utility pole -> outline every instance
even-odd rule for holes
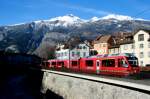
[[[69,44],[69,48],[68,46],[69,50],[68,48],[69,54],[69,69],[70,67],[70,57],[71,59],[70,54],[71,56],[70,49],[70,42]]]
[[[69,51],[68,49],[69,53],[69,69],[70,67],[70,44],[69,47]]]

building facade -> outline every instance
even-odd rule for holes
[[[126,34],[128,33],[124,34],[126,35],[121,35],[124,37],[121,37],[117,43],[118,45],[119,43],[119,47],[115,48],[117,47],[110,47],[109,50],[109,54],[125,53],[129,53],[133,54],[137,57],[139,62],[139,66],[145,66],[150,65],[150,31],[148,30],[138,30],[135,34],[131,33]]]
[[[90,54],[90,46],[86,43],[81,43],[77,45],[73,48],[68,49],[70,48],[69,47],[67,48],[66,49],[65,45],[61,45],[59,48],[59,50],[56,50],[56,58],[59,59],[65,59],[63,60],[68,59],[78,59],[82,57],[88,57]]]
[[[114,43],[114,41],[111,35],[104,35],[97,37],[94,41],[93,49],[97,51],[98,53],[98,54],[102,55],[105,54],[109,54],[109,50],[108,50],[112,43]]]
[[[119,54],[120,52],[120,46],[118,44],[117,46],[113,46],[109,47],[109,54]]]
[[[65,47],[65,45],[58,44],[57,47],[56,52],[55,50],[56,58],[57,59],[68,59],[69,55],[69,49]]]
[[[150,31],[146,30],[140,30],[134,35],[135,47],[135,54],[138,58],[139,62],[139,65],[142,66],[150,65]]]

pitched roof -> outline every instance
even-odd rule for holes
[[[110,46],[109,45],[109,49],[115,48],[119,48],[121,46],[118,44]]]
[[[98,37],[97,37],[94,43],[107,43],[108,41],[112,36],[110,35],[103,35]]]
[[[137,29],[139,30],[135,31],[134,36],[136,34],[141,30],[146,32],[150,34],[150,30],[146,29]]]
[[[97,36],[98,37],[94,40],[99,40],[102,36],[103,35],[101,35]]]

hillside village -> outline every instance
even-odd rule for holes
[[[96,55],[116,54],[125,53],[129,53],[133,54],[137,57],[139,62],[139,66],[145,67],[143,66],[149,66],[150,64],[150,30],[145,30],[141,29],[143,30],[139,30],[133,33],[124,33],[124,32],[116,34],[115,36],[113,35],[101,35],[96,38],[92,41],[85,41],[81,43],[77,44],[73,47],[69,47],[72,45],[68,44],[58,44],[55,52],[57,60],[58,59],[77,59],[81,57],[88,57]]]

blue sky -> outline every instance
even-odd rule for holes
[[[95,16],[100,17],[105,16],[109,14],[114,14],[127,15],[133,17],[137,17],[150,20],[150,0],[0,0],[0,25],[8,25],[20,23],[29,22],[37,20],[44,20],[59,16],[62,16],[68,14],[72,14],[81,18],[85,19],[89,19]]]

